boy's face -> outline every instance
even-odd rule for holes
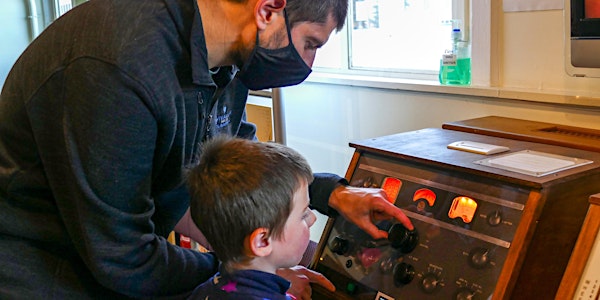
[[[304,181],[300,188],[294,193],[293,200],[293,208],[288,219],[285,224],[284,232],[280,239],[273,239],[273,250],[274,262],[278,268],[282,268],[295,266],[300,262],[309,242],[310,236],[310,227],[316,222],[316,216],[309,208],[308,184]]]

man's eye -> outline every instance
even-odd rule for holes
[[[306,44],[305,48],[311,50],[315,50],[321,47],[320,46],[320,45],[315,44],[311,43],[306,43]]]

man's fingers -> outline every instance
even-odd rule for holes
[[[381,214],[391,216],[402,224],[409,230],[413,230],[415,228],[410,220],[399,208],[392,204],[388,202],[387,204],[382,207],[383,211],[377,213]]]
[[[377,240],[378,239],[383,239],[388,237],[388,235],[386,231],[381,230],[377,227],[371,223],[369,223],[364,225],[362,229],[362,230],[366,233],[370,235],[373,239]]]

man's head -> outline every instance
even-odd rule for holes
[[[226,266],[246,263],[249,257],[260,256],[260,251],[273,246],[274,241],[280,241],[285,238],[288,219],[298,215],[311,213],[308,209],[308,185],[312,180],[312,171],[304,158],[292,149],[276,143],[264,143],[224,137],[217,137],[204,144],[199,165],[190,171],[188,182],[191,196],[191,214],[192,218]],[[305,224],[307,229],[315,220],[307,219]],[[300,247],[304,241],[290,240],[291,244],[301,242]],[[266,248],[260,248],[262,242]]]
[[[286,6],[290,23],[293,28],[296,24],[305,22],[321,24],[326,24],[329,18],[331,17],[336,27],[336,31],[340,31],[344,26],[348,8],[348,0],[288,0]]]
[[[288,0],[284,10],[275,10],[273,5],[267,5],[269,0],[258,0],[255,20],[257,30],[254,45],[251,52],[241,52],[242,61],[242,67],[238,77],[249,89],[260,89],[292,85],[302,82],[310,73],[317,49],[326,43],[333,31],[343,28],[347,12],[348,0]]]
[[[287,15],[288,22],[291,29],[292,41],[300,55],[304,58],[306,52],[315,52],[316,49],[324,45],[333,31],[338,32],[343,29],[348,10],[348,0],[287,0],[285,3],[285,11]],[[288,36],[283,12],[278,5],[269,4],[268,0],[259,0],[257,5],[264,8],[255,10],[260,16],[256,17],[260,37],[259,46],[270,49],[276,49],[285,46],[289,44]],[[312,58],[304,61],[307,65],[312,66],[314,59],[314,54],[307,56]],[[261,40],[264,35],[265,40]]]
[[[344,26],[348,8],[348,0],[288,0],[286,7],[291,28],[292,41],[296,49],[307,65],[311,67],[314,61],[317,49],[324,45],[335,28],[338,33]]]

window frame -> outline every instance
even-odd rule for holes
[[[306,80],[310,82],[332,83],[343,84],[349,80],[355,85],[370,87],[386,87],[402,89],[404,84],[410,85],[410,90],[415,90],[414,85],[421,84],[425,86],[439,85],[437,72],[418,71],[376,70],[354,69],[350,68],[351,61],[350,38],[352,28],[350,17],[353,13],[351,4],[343,30],[338,33],[342,46],[338,54],[348,59],[342,60],[340,68],[313,66],[313,74]],[[491,64],[497,63],[491,60],[493,50],[497,42],[497,36],[493,30],[492,25],[498,17],[493,13],[499,4],[494,1],[479,1],[466,0],[462,1],[453,1],[453,15],[457,18],[464,13],[463,22],[465,33],[471,42],[472,60],[472,86],[491,87],[497,85],[497,67]],[[394,86],[394,82],[399,84]],[[425,90],[430,89],[426,86]]]

